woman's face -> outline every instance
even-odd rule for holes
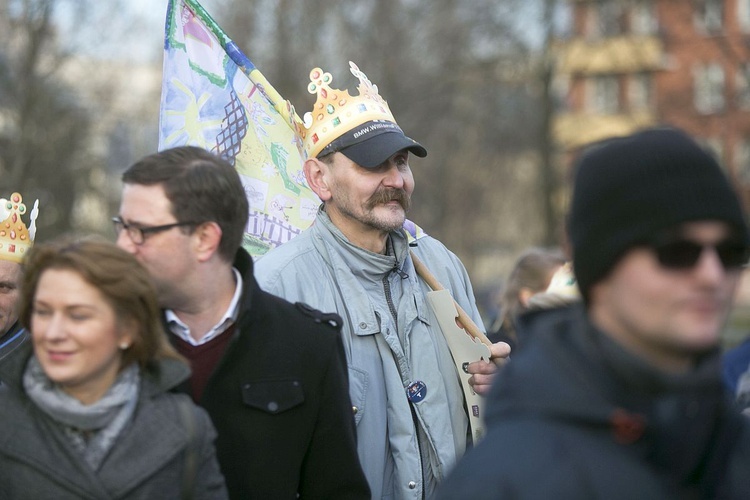
[[[97,288],[88,283],[75,271],[67,269],[47,269],[40,277],[33,301],[30,325],[35,354],[47,376],[65,392],[85,404],[92,404],[102,397],[114,382],[121,367],[122,351],[132,344],[133,335],[119,324],[114,310]]]

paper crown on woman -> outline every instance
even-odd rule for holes
[[[334,89],[330,86],[333,80],[332,75],[318,67],[311,70],[307,92],[318,95],[312,111],[304,114],[304,126],[298,129],[308,159],[339,150],[361,165],[370,168],[378,165],[398,150],[406,149],[423,158],[427,153],[425,148],[412,139],[406,137],[396,122],[386,101],[380,96],[378,89],[351,60],[349,64],[351,73],[359,80],[358,95],[352,97],[347,90]]]
[[[0,260],[21,263],[26,253],[31,247],[35,238],[36,228],[36,219],[38,215],[38,200],[35,201],[30,216],[30,224],[28,228],[20,217],[26,214],[27,209],[19,193],[13,192],[9,199],[0,198]]]

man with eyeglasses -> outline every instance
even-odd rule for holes
[[[750,432],[747,421],[732,408],[721,382],[719,352],[720,335],[729,314],[741,271],[748,259],[749,235],[741,204],[715,159],[679,130],[658,127],[599,144],[583,155],[577,166],[568,226],[575,271],[584,304],[525,316],[520,324],[528,341],[498,378],[487,406],[487,437],[461,462],[444,484],[437,498],[678,499],[750,498]]]
[[[187,146],[166,150],[141,159],[124,172],[120,213],[114,220],[118,245],[133,254],[152,276],[164,314],[165,329],[174,346],[191,363],[192,375],[186,391],[209,412],[217,432],[217,455],[231,498],[369,498],[369,489],[358,461],[343,345],[339,336],[341,320],[336,314],[324,314],[300,303],[295,305],[262,291],[254,278],[252,258],[241,246],[249,212],[246,195],[237,171],[228,162],[200,148]]]

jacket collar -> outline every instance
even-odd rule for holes
[[[522,317],[522,327],[528,330],[524,343],[495,383],[486,417],[488,425],[520,414],[540,416],[561,422],[568,422],[588,433],[607,431],[614,440],[634,446],[649,461],[667,470],[680,481],[701,468],[707,454],[713,453],[719,432],[735,433],[737,417],[730,414],[722,385],[718,365],[718,352],[707,354],[690,373],[675,376],[661,372],[626,350],[591,324],[581,304]]]
[[[322,239],[337,249],[337,252],[346,263],[347,267],[356,275],[367,280],[381,281],[383,276],[397,269],[401,270],[408,255],[408,244],[405,231],[391,231],[388,236],[387,246],[388,250],[386,255],[375,253],[361,248],[350,242],[347,238],[330,219],[326,212],[322,208],[318,211],[316,223],[313,228]]]
[[[238,316],[238,323],[247,312],[252,310],[252,306],[255,300],[258,300],[260,289],[254,276],[254,263],[252,258],[244,248],[240,247],[237,251],[232,265],[239,271],[243,279],[243,290],[240,299],[240,308]]]
[[[18,333],[24,329],[19,321],[16,321],[4,334],[0,335],[0,347],[6,342],[8,341]]]
[[[6,356],[0,364],[0,380],[12,390],[17,391],[22,391],[21,381],[28,359],[32,352],[32,346],[30,340],[22,344],[11,353]]]

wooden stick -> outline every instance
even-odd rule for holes
[[[492,343],[458,303],[454,299],[454,303],[458,314],[458,319],[463,329],[473,337],[478,339],[487,346],[492,346]],[[419,276],[429,285],[432,290],[444,290],[445,288],[435,277],[413,251],[410,251],[414,266]]]

